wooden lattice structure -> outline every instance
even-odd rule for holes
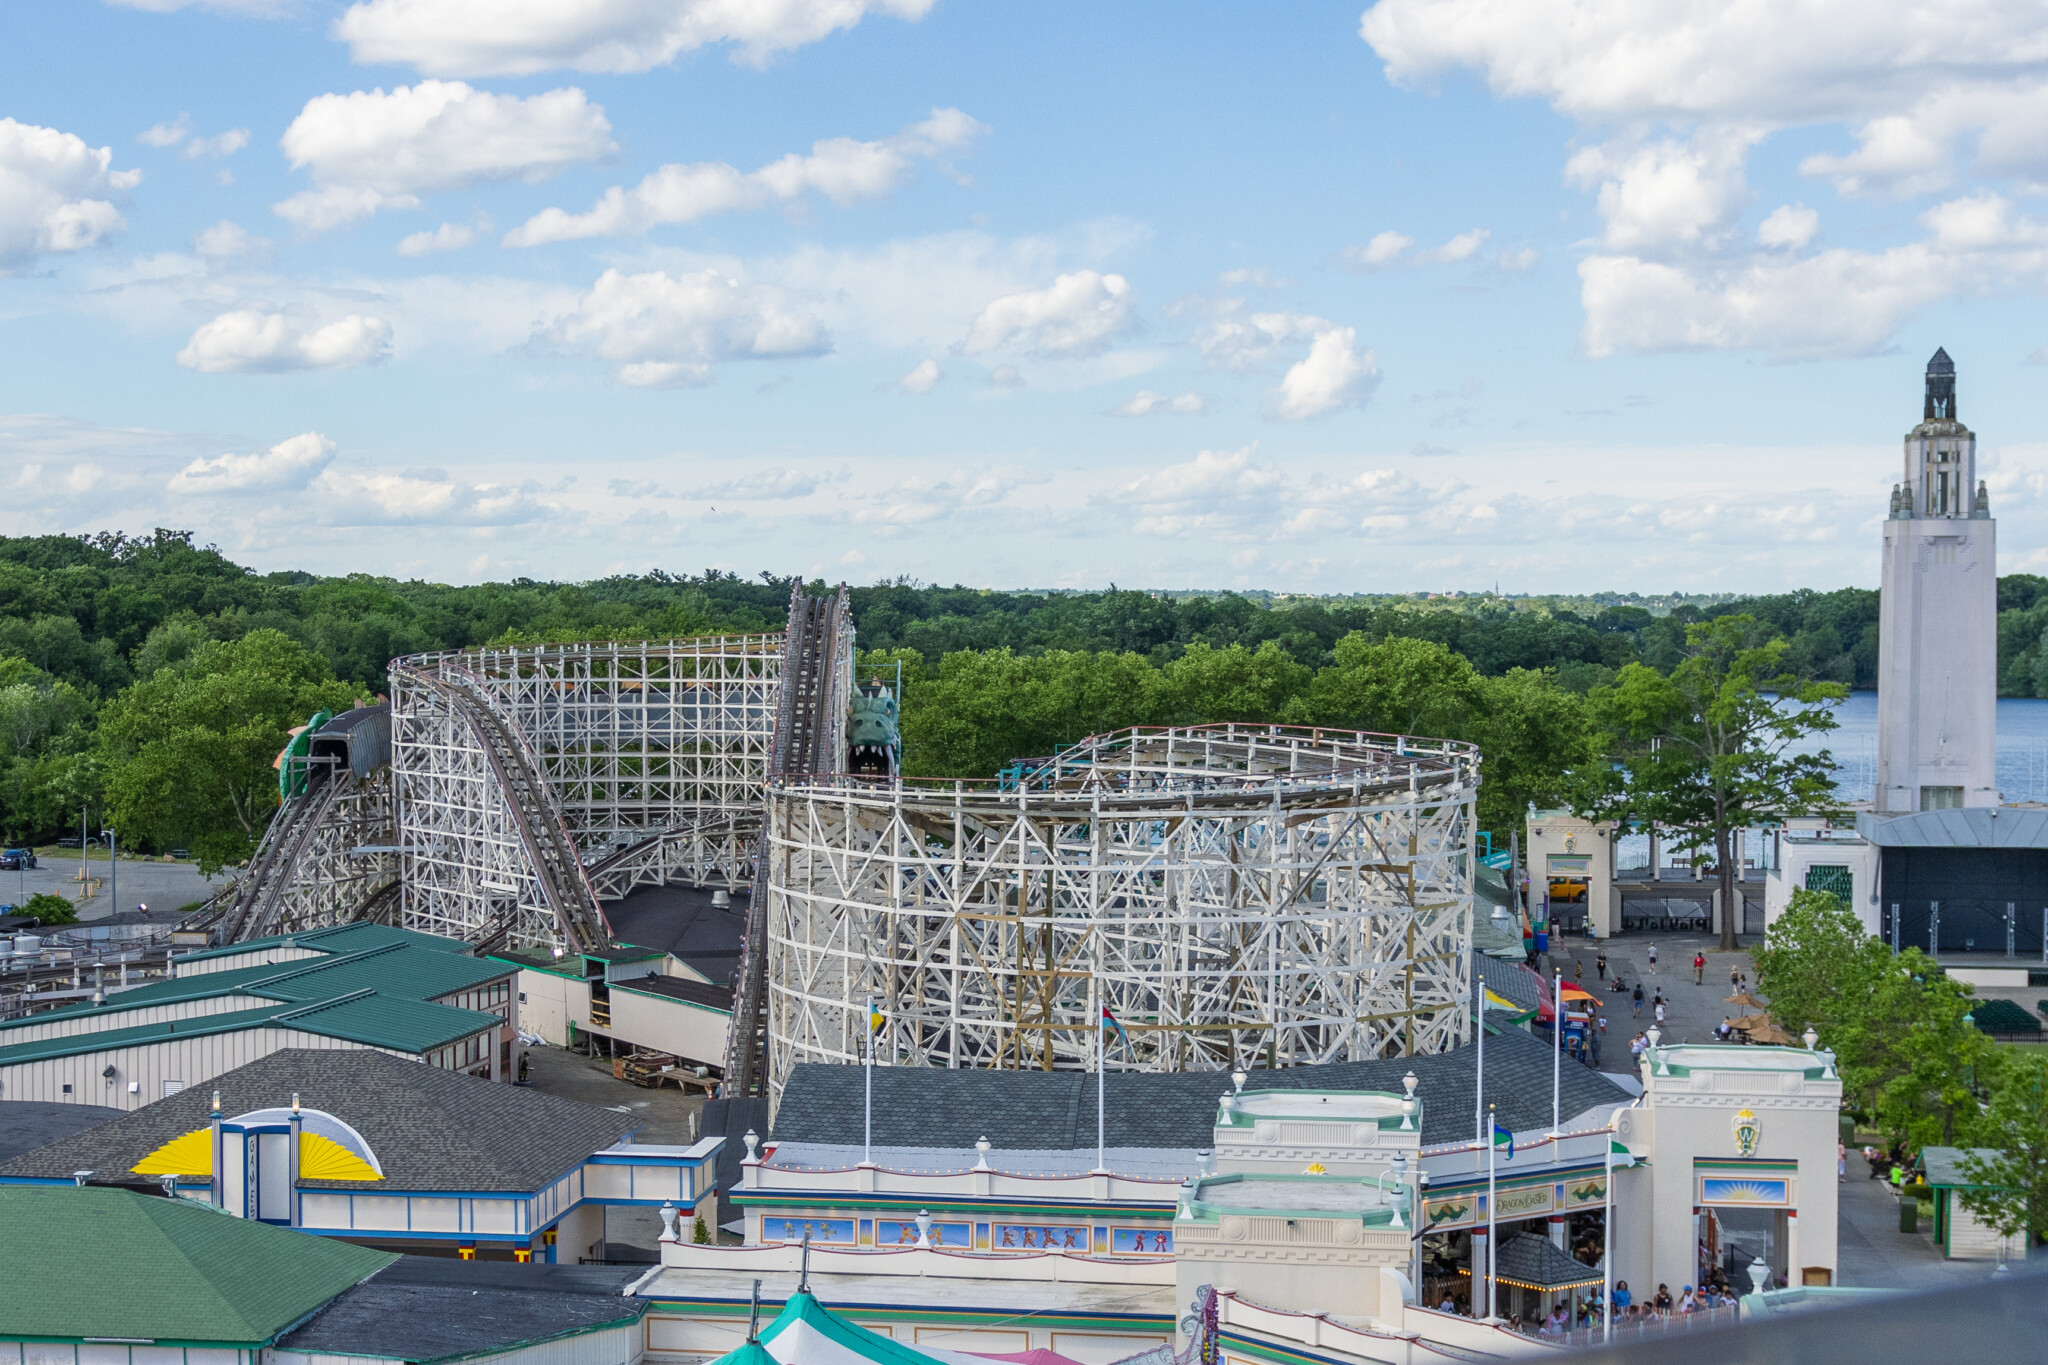
[[[1444,1050],[1468,1039],[1477,749],[1465,744],[1277,726],[1129,730],[1088,741],[1008,782],[870,782],[841,777],[779,780],[770,786],[766,846],[770,1095],[799,1061],[858,1062],[865,1053],[865,1001],[872,995],[883,1018],[876,1056],[893,1064],[1057,1069],[1093,1066],[1102,1008],[1112,1011],[1130,1041],[1109,1048],[1109,1067],[1158,1071],[1301,1064]]]

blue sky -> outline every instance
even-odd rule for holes
[[[2038,3],[1791,2],[1767,15],[1668,0],[1381,0],[1377,5],[990,5],[951,0],[152,0],[8,7],[0,39],[0,530],[191,529],[249,564],[452,579],[721,568],[1010,586],[1261,587],[1301,591],[1766,589],[1876,582],[1877,529],[1928,353],[1950,348],[2002,527],[2002,567],[2047,569],[2048,8]]]

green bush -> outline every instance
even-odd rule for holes
[[[40,892],[32,896],[19,912],[31,916],[44,926],[77,924],[76,907],[62,896],[44,892]]]
[[[701,1214],[693,1220],[692,1237],[693,1243],[699,1245],[709,1245],[712,1240],[707,1226]]]

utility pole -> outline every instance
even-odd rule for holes
[[[112,829],[104,829],[100,832],[107,843],[110,856],[110,894],[112,914],[118,915],[118,861],[116,835]]]

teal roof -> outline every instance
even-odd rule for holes
[[[115,1017],[126,1010],[232,994],[250,996],[252,1008],[264,1000],[303,1003],[326,1000],[368,989],[388,997],[429,1000],[511,976],[506,965],[492,960],[423,949],[409,943],[393,942],[317,959],[264,964],[166,980],[115,993],[102,1005],[83,1004],[0,1023],[0,1039],[10,1030],[39,1025],[58,1019],[88,1015]]]
[[[459,940],[376,923],[353,923],[291,934],[261,938],[178,955],[179,962],[238,955],[271,947],[293,946],[326,952],[345,953],[396,943],[452,954],[466,954],[470,946]]]
[[[7,1270],[7,1292],[0,1295],[0,1339],[122,1339],[132,1341],[259,1347],[397,1258],[389,1253],[228,1216],[208,1206],[105,1187],[0,1186],[0,1221],[21,1243]]]
[[[309,1004],[293,1002],[199,1017],[46,1038],[0,1047],[0,1067],[181,1038],[205,1036],[265,1026],[288,1028],[366,1045],[414,1053],[424,1052],[465,1038],[504,1022],[498,1015],[362,991]]]
[[[759,1332],[759,1345],[764,1348],[784,1333],[806,1328],[838,1347],[879,1365],[933,1365],[931,1356],[837,1317],[824,1308],[807,1289],[799,1289],[789,1300],[774,1322]],[[748,1348],[743,1346],[731,1355],[739,1355]]]

